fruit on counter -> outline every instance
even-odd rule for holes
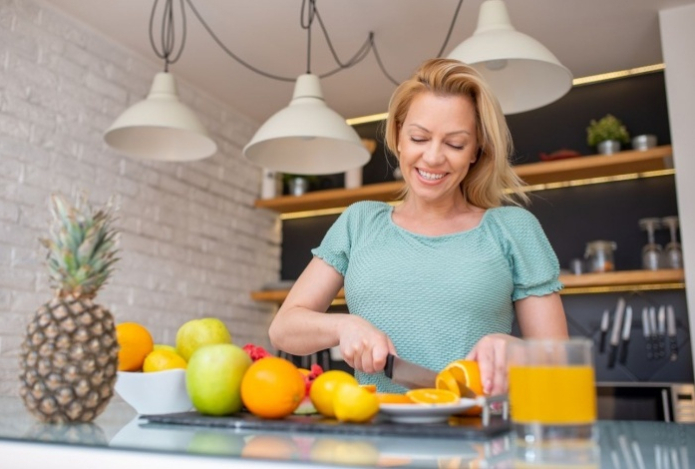
[[[144,361],[148,354],[153,351],[154,342],[150,333],[143,325],[133,322],[127,322],[116,325],[116,333],[117,341],[120,347],[118,354],[118,371],[141,371],[143,366]]]
[[[176,337],[176,347],[177,353],[183,357],[186,361],[189,361],[194,352],[199,348],[206,345],[217,344],[232,344],[232,339],[230,334],[224,323],[220,320],[216,318],[204,318],[191,320],[185,323],[178,329]]]
[[[405,394],[391,393],[378,393],[378,391],[375,395],[377,399],[380,404],[414,404],[411,398]]]
[[[233,414],[241,410],[242,406],[241,393],[241,383],[244,375],[252,363],[247,353],[235,345],[227,343],[207,345],[199,348],[195,351],[188,362],[186,373],[186,388],[193,405],[199,412],[203,414],[220,416]]]
[[[364,423],[369,421],[379,412],[379,402],[375,394],[358,385],[347,383],[342,383],[337,388],[334,394],[333,401],[333,405],[336,418],[342,422]]]
[[[303,368],[299,368],[300,373],[303,375],[305,381],[306,393],[307,397],[310,393],[311,387],[315,379],[324,372],[321,366],[317,364],[312,364],[310,370]]]
[[[168,350],[172,352],[177,353],[175,347],[167,344],[159,344],[155,343],[153,347],[153,350]]]
[[[143,372],[154,372],[175,369],[186,369],[187,363],[183,358],[174,351],[167,349],[156,349],[149,353],[146,357],[143,364]]]
[[[375,384],[360,384],[361,387],[368,391],[372,393],[376,393],[377,392],[377,388]]]
[[[335,417],[333,398],[335,392],[339,384],[348,383],[358,385],[357,380],[350,374],[341,370],[330,370],[320,374],[313,382],[310,391],[310,400],[319,413],[327,417]]]
[[[410,398],[415,404],[452,404],[456,403],[461,399],[453,391],[431,388],[420,388],[418,389],[412,389],[406,392],[406,396]]]
[[[55,296],[40,307],[28,323],[20,354],[19,393],[27,410],[40,421],[53,423],[76,422],[90,422],[105,409],[113,395],[117,373],[118,347],[113,317],[109,310],[95,301],[99,290],[112,274],[116,257],[117,232],[113,227],[114,216],[110,205],[94,211],[84,196],[79,196],[74,206],[57,194],[50,198],[52,221],[48,237],[40,241],[48,251],[46,261],[48,273]],[[8,385],[7,378],[2,379]]]
[[[238,457],[245,445],[244,434],[237,434],[220,429],[206,430],[201,428],[197,428],[187,446],[185,447],[185,451],[189,453],[198,453],[208,456],[213,455]]]
[[[262,347],[250,343],[243,346],[243,350],[247,353],[254,362],[260,359],[266,357],[273,355]]]
[[[302,375],[294,364],[288,360],[282,358],[269,356],[253,362],[244,375],[241,384],[241,398],[245,407],[256,416],[269,419],[280,419],[292,414],[300,404],[305,395],[305,383]]]
[[[476,361],[460,359],[450,363],[436,376],[436,388],[450,391],[455,393],[458,397],[462,397],[463,394],[461,386],[465,386],[479,396],[483,395],[482,381],[480,375],[479,365]],[[479,406],[475,406],[465,412],[464,415],[479,415],[482,410]]]

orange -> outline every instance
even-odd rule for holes
[[[319,413],[327,417],[335,417],[333,398],[334,394],[337,389],[339,384],[348,383],[358,385],[357,381],[351,374],[341,370],[330,370],[323,373],[316,378],[313,383],[310,390],[310,400]]]
[[[461,399],[453,391],[430,388],[421,388],[407,391],[406,394],[413,402],[420,404],[451,404],[456,403]]]
[[[390,393],[376,393],[376,397],[380,404],[415,404],[408,396],[404,394]]]
[[[334,394],[333,401],[333,405],[336,418],[342,422],[348,422],[361,423],[369,421],[376,415],[379,410],[379,402],[374,393],[370,392],[361,386],[350,383],[342,383],[337,388]]]
[[[140,371],[147,355],[152,352],[154,343],[151,335],[145,327],[137,323],[131,322],[127,322],[116,325],[116,333],[117,341],[120,347],[118,354],[118,371]]]
[[[262,418],[275,419],[283,418],[293,413],[298,407],[305,395],[305,382],[303,376],[296,366],[288,360],[277,357],[265,357],[254,362],[245,373],[241,382],[241,400],[250,412]]]
[[[478,396],[483,395],[482,381],[477,361],[460,359],[450,363],[436,376],[436,388],[446,390],[453,392],[459,397],[465,397],[463,392],[461,386],[465,386]],[[476,406],[463,413],[466,415],[478,415],[482,409]]]
[[[246,458],[275,459],[287,460],[294,459],[298,457],[300,453],[300,449],[294,441],[290,437],[260,434],[251,436],[246,442],[241,452],[241,457]]]
[[[377,392],[377,388],[375,384],[361,384],[360,387],[361,387],[368,391],[372,393],[376,393]]]
[[[187,365],[186,361],[179,355],[177,353],[167,349],[156,349],[149,353],[146,357],[143,364],[143,372],[152,372],[176,369],[186,369]]]

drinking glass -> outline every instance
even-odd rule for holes
[[[677,216],[672,216],[662,218],[662,226],[667,227],[670,232],[670,242],[666,245],[666,249],[664,255],[664,267],[668,268],[677,269],[683,268],[683,256],[681,246],[677,239],[677,232],[679,224],[679,220]]]
[[[595,376],[592,354],[592,341],[585,338],[572,338],[567,340],[540,339],[536,340],[523,340],[510,344],[508,351],[509,383],[509,394],[511,417],[517,441],[527,445],[545,445],[552,442],[561,443],[595,439],[596,401]]]
[[[642,268],[648,270],[658,270],[661,264],[660,260],[662,253],[662,248],[659,244],[655,243],[654,231],[662,226],[659,218],[644,218],[639,220],[639,225],[641,229],[647,232],[648,242],[642,249]]]

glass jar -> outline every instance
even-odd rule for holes
[[[610,272],[615,270],[614,257],[614,252],[617,248],[617,244],[611,241],[598,240],[587,243],[585,253],[586,265],[588,272]]]

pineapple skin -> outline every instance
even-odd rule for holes
[[[59,295],[38,309],[28,326],[20,358],[20,395],[28,411],[40,420],[49,423],[90,422],[103,412],[113,395],[117,376],[118,346],[113,316],[108,310],[93,302],[91,298],[82,298],[70,295],[65,296]]]

